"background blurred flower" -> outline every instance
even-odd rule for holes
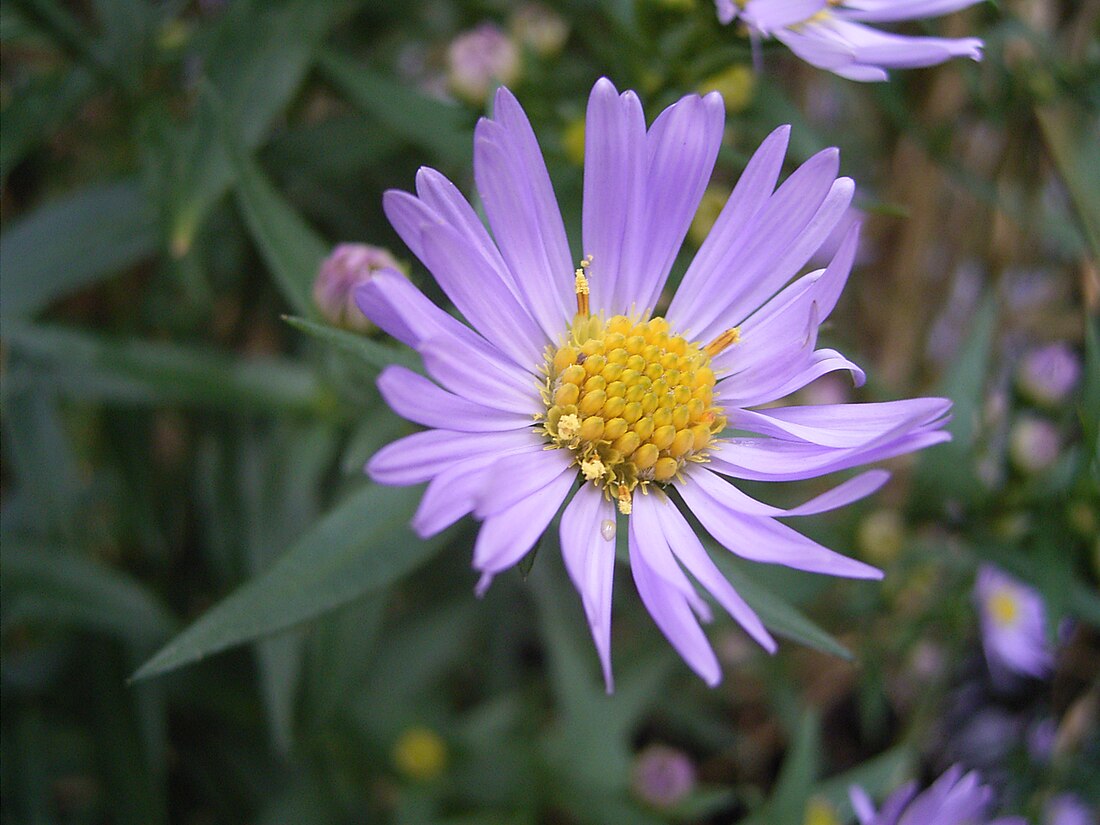
[[[446,745],[439,735],[430,729],[422,727],[414,727],[406,730],[400,735],[393,748],[393,761],[398,770],[408,778],[419,781],[430,781],[441,775],[447,765],[447,750]]]
[[[1039,473],[1047,469],[1057,460],[1061,446],[1061,437],[1057,426],[1045,419],[1029,415],[1023,415],[1013,424],[1009,437],[1009,455],[1016,467],[1028,474]]]
[[[324,317],[332,324],[361,332],[369,330],[372,326],[355,304],[354,294],[357,287],[367,282],[374,272],[383,269],[400,271],[401,266],[387,249],[365,244],[343,243],[337,245],[321,265],[313,285],[313,299]]]
[[[521,55],[515,43],[495,24],[486,22],[457,36],[447,48],[447,75],[449,87],[457,96],[470,103],[483,104],[494,86],[512,84],[518,80],[522,68]]]
[[[950,39],[894,35],[869,27],[863,23],[889,23],[940,15],[972,5],[981,0],[857,0],[834,2],[827,0],[748,0],[741,5],[731,0],[716,0],[718,15],[723,24],[739,18],[754,35],[777,38],[806,62],[852,80],[865,81],[885,81],[888,77],[886,69],[924,67],[944,62],[954,57],[967,57],[980,61],[982,54],[982,41],[976,38]]]
[[[715,90],[722,96],[727,112],[733,115],[742,111],[752,102],[756,84],[755,74],[751,66],[742,64],[733,64],[715,74],[710,76],[700,84],[699,91],[702,95]]]
[[[1017,378],[1018,385],[1023,393],[1033,401],[1050,406],[1060,403],[1074,389],[1080,377],[1081,371],[1081,361],[1072,348],[1064,342],[1057,342],[1030,351],[1025,356],[1020,365]]]
[[[513,12],[509,20],[509,27],[516,41],[530,48],[537,54],[543,57],[553,56],[560,52],[568,39],[569,27],[565,19],[555,12],[543,5],[529,2]]]
[[[1050,799],[1044,807],[1044,814],[1043,825],[1094,825],[1097,821],[1097,811],[1088,807],[1080,798],[1071,793],[1063,793]]]
[[[1045,607],[1041,598],[1037,592],[989,564],[980,567],[975,586],[975,597],[978,605],[983,645],[990,670],[995,680],[1005,683],[1005,671],[1035,677],[1044,677],[1053,666],[1053,656],[1047,638]]]
[[[870,798],[862,788],[854,785],[850,790],[851,801],[861,825],[1028,825],[1022,817],[987,818],[993,796],[990,787],[981,784],[981,779],[975,770],[965,774],[960,766],[953,766],[926,790],[918,795],[916,782],[912,782],[900,788],[888,797],[877,812]]]
[[[649,745],[638,754],[632,770],[632,789],[639,799],[656,808],[669,808],[684,800],[695,788],[696,770],[691,758],[681,750],[663,745]]]

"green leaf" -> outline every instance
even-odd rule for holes
[[[468,167],[472,157],[472,128],[462,110],[425,96],[409,87],[363,66],[349,57],[330,51],[320,54],[319,66],[332,83],[336,86],[367,114],[413,144],[421,147],[432,153],[440,160],[459,167]]]
[[[13,223],[0,239],[0,312],[4,317],[35,314],[57,299],[121,271],[153,255],[157,247],[154,217],[136,180],[125,180],[115,183],[91,186],[44,205]]]
[[[1085,356],[1081,414],[1083,437],[1086,453],[1086,465],[1090,466],[1094,481],[1100,484],[1100,319],[1093,317],[1085,317]]]
[[[49,138],[54,132],[81,104],[93,91],[94,85],[90,74],[80,69],[68,69],[44,76],[32,78],[26,85],[15,89],[10,100],[5,104],[0,114],[4,125],[0,133],[0,181],[6,181],[11,171],[29,152]]]
[[[976,478],[974,452],[980,432],[980,421],[998,314],[996,297],[988,294],[970,322],[970,332],[939,386],[938,394],[949,398],[953,402],[952,419],[947,428],[953,440],[923,453],[916,477],[916,485],[923,494],[918,497],[937,502],[952,499],[965,504],[975,505],[984,494],[985,486]]]
[[[237,141],[249,151],[262,144],[273,120],[284,112],[313,61],[314,51],[345,5],[339,2],[319,3],[310,0],[274,3],[255,1],[230,3],[220,18],[220,24],[203,48],[207,81],[225,108],[224,121],[233,124]],[[219,125],[205,95],[201,97],[194,122],[177,143],[172,135],[165,150],[176,156],[177,167],[171,173],[171,249],[178,256],[185,254],[212,206],[232,185],[235,171],[227,154],[225,142],[217,137]]]
[[[382,344],[358,334],[295,316],[283,316],[283,320],[294,328],[355,357],[374,370],[381,370],[388,366],[396,364],[419,370],[419,360],[410,350]]]
[[[330,250],[329,246],[286,201],[266,177],[239,138],[227,111],[218,102],[213,91],[208,89],[204,96],[215,111],[219,122],[219,132],[236,179],[235,190],[237,201],[253,238],[259,250],[284,297],[297,313],[315,315],[317,311],[312,298],[312,286],[321,263]]]
[[[423,542],[416,539],[407,526],[413,512],[417,491],[368,485],[349,495],[288,550],[267,572],[249,582],[207,612],[137,671],[135,680],[164,673],[227,648],[270,635],[309,620],[364,595],[386,588],[428,560],[443,544],[446,533]]]
[[[29,621],[102,632],[125,640],[143,651],[166,638],[175,630],[175,622],[158,600],[141,584],[124,573],[88,558],[48,548],[25,545],[10,537],[5,539],[0,555],[0,580],[3,584],[5,606],[4,622]]]
[[[741,825],[757,822],[796,823],[802,821],[812,786],[821,768],[821,742],[820,719],[815,711],[807,709],[803,714],[791,745],[785,758],[770,800],[762,812]]]
[[[1055,165],[1069,192],[1082,228],[1092,252],[1094,262],[1100,263],[1100,159],[1097,155],[1096,135],[1100,129],[1100,122],[1094,114],[1069,102],[1062,102],[1037,107],[1035,112],[1043,136]]]
[[[276,358],[236,359],[214,351],[158,342],[109,338],[54,325],[35,325],[12,319],[3,324],[3,341],[37,368],[5,377],[11,392],[22,380],[43,383],[72,396],[143,405],[185,404],[234,411],[248,410],[332,414],[335,402],[323,391],[311,371],[291,361]]]
[[[853,655],[841,643],[781,597],[762,585],[752,577],[747,564],[734,559],[730,553],[722,549],[712,555],[720,570],[768,628],[777,634],[826,653],[850,660]]]

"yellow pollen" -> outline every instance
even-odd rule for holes
[[[719,335],[706,345],[703,349],[706,354],[712,358],[729,347],[739,342],[740,338],[740,327],[732,327]]]
[[[1012,625],[1017,619],[1019,611],[1018,604],[1012,593],[1004,589],[1000,589],[993,594],[988,601],[988,610],[994,622],[1005,627]]]
[[[596,481],[603,477],[604,473],[606,472],[606,468],[598,456],[582,461],[581,470],[584,476],[587,481]]]
[[[571,441],[576,439],[580,432],[581,428],[581,419],[575,414],[568,414],[563,416],[558,420],[557,427],[558,437],[565,441]]]
[[[596,484],[624,515],[630,512],[633,493],[638,486],[645,492],[649,484],[665,485],[680,479],[688,462],[705,462],[716,435],[726,427],[725,415],[715,401],[716,374],[710,365],[711,351],[672,332],[664,317],[640,321],[619,315],[608,318],[578,314],[559,347],[548,349],[544,372],[547,378],[541,392],[546,409],[539,421],[550,448],[569,449],[586,482]],[[737,340],[736,328],[719,337],[723,347]],[[579,284],[588,259],[577,271]]]

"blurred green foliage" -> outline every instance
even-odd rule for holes
[[[987,61],[907,73],[871,88],[824,76],[779,49],[765,48],[762,75],[753,75],[748,40],[718,25],[710,2],[564,0],[547,6],[569,30],[563,50],[544,54],[527,44],[516,89],[538,132],[575,243],[582,173],[571,150],[589,86],[602,73],[643,95],[649,116],[688,91],[722,85],[733,106],[714,184],[728,189],[757,142],[780,122],[793,122],[792,161],[838,144],[867,218],[868,251],[827,334],[872,376],[857,398],[875,400],[936,390],[954,399],[953,441],[912,462],[894,462],[899,478],[876,499],[806,523],[813,536],[886,568],[884,584],[838,582],[717,556],[726,574],[784,642],[774,659],[753,648],[727,619],[710,628],[727,676],[714,692],[697,682],[664,643],[627,584],[615,592],[615,695],[605,696],[577,598],[563,574],[552,529],[533,563],[500,578],[482,602],[472,597],[470,520],[425,543],[406,527],[421,490],[370,487],[360,469],[376,448],[411,429],[381,403],[372,381],[386,363],[413,363],[393,342],[328,326],[310,295],[319,264],[335,241],[369,241],[408,257],[380,212],[384,188],[410,188],[418,165],[435,165],[468,192],[475,107],[445,99],[446,43],[485,18],[507,28],[514,6],[505,2],[252,0],[10,0],[0,7],[2,448],[0,819],[5,823],[416,823],[801,822],[811,807],[848,822],[847,786],[857,782],[875,796],[966,753],[949,721],[978,703],[1017,720],[993,772],[1007,810],[1036,815],[1052,792],[1068,789],[1100,802],[1099,774],[1100,374],[1100,171],[1095,4],[1018,1],[977,7],[958,17],[987,40]],[[1040,589],[1053,622],[1069,617],[1056,674],[1005,699],[986,683],[969,590],[977,563],[991,560]],[[1062,403],[1039,405],[1013,382],[1021,352],[1059,339],[1084,358],[1084,379]],[[665,809],[646,804],[631,780],[640,752],[655,741],[682,748],[699,770],[696,789]],[[1054,464],[1036,473],[1013,463],[1008,444],[1013,421],[1028,410],[1057,425],[1061,446]],[[1059,731],[1052,757],[1029,756],[1024,729],[1047,718]],[[414,265],[412,279],[440,301],[428,275]],[[897,524],[896,536],[870,532],[870,523]]]

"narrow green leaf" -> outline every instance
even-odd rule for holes
[[[432,152],[439,160],[458,166],[468,166],[472,156],[472,129],[462,110],[425,96],[406,85],[384,76],[343,55],[328,50],[320,55],[319,65],[330,81],[370,116],[413,144]]]
[[[175,630],[175,622],[158,600],[141,584],[124,573],[88,558],[54,549],[18,544],[16,539],[6,538],[0,551],[0,573],[5,599],[5,622],[30,621],[97,631],[126,640],[141,651],[166,638]]]
[[[355,357],[374,369],[381,370],[388,366],[396,364],[415,369],[419,368],[418,360],[410,350],[382,344],[358,334],[295,316],[283,316],[283,320],[294,328]]]
[[[229,114],[218,102],[209,88],[204,96],[217,113],[221,138],[225,143],[227,154],[236,179],[235,190],[237,201],[254,240],[270,271],[288,303],[301,315],[315,315],[317,311],[312,300],[312,285],[321,262],[330,250],[329,246],[286,201],[266,177],[237,135],[235,124],[229,118]]]
[[[53,133],[93,91],[94,85],[91,75],[82,69],[69,69],[31,79],[29,83],[16,89],[0,111],[4,127],[0,132],[0,181],[5,181],[14,166],[24,158],[26,154],[48,139]]]
[[[725,550],[721,550],[712,556],[720,569],[737,591],[753,609],[768,628],[777,634],[826,653],[850,660],[853,655],[841,643],[781,597],[762,585],[751,576],[748,565],[735,559]]]
[[[14,222],[0,239],[0,312],[4,317],[35,314],[57,299],[129,267],[155,253],[157,245],[153,214],[136,180],[125,180],[114,183],[89,187],[47,204]]]
[[[366,485],[346,498],[325,516],[264,574],[250,581],[213,608],[171,642],[135,673],[136,680],[168,672],[234,645],[264,637],[309,620],[364,595],[387,587],[426,561],[442,546],[446,534],[424,541],[416,539],[407,526],[414,509],[417,490]]]
[[[1085,345],[1084,378],[1081,412],[1083,439],[1087,456],[1086,464],[1090,466],[1094,481],[1100,482],[1100,318],[1085,317]]]
[[[802,820],[813,784],[821,768],[821,739],[820,720],[815,710],[807,709],[802,717],[777,779],[773,793],[767,809],[769,814],[766,821],[795,823]]]
[[[311,370],[285,359],[271,358],[240,360],[218,352],[159,342],[109,338],[54,325],[35,325],[13,319],[3,325],[3,341],[38,369],[6,377],[9,392],[23,380],[48,384],[60,392],[77,397],[144,405],[186,404],[234,411],[249,410],[332,414],[335,402],[322,390]]]
[[[1071,196],[1077,215],[1095,262],[1100,263],[1100,158],[1097,153],[1096,135],[1100,129],[1100,122],[1094,114],[1069,102],[1061,102],[1037,107],[1035,112],[1043,136],[1055,165]]]
[[[967,504],[977,503],[986,490],[975,475],[974,449],[980,433],[981,412],[998,317],[996,296],[988,295],[970,322],[970,331],[954,361],[943,378],[937,393],[952,400],[952,419],[947,428],[953,440],[923,454],[916,477],[917,488],[923,492],[922,498],[937,502],[950,499]]]
[[[229,4],[204,49],[206,79],[224,105],[226,122],[232,123],[239,143],[250,151],[262,143],[274,119],[283,113],[311,66],[314,52],[333,22],[345,7],[344,3],[318,3],[311,0],[295,0],[278,4],[248,0]],[[219,127],[205,96],[201,97],[191,128],[177,139],[171,134],[163,150],[176,156],[176,167],[171,172],[171,247],[175,255],[185,255],[211,207],[232,185],[235,171],[227,155],[225,142],[216,138]]]

